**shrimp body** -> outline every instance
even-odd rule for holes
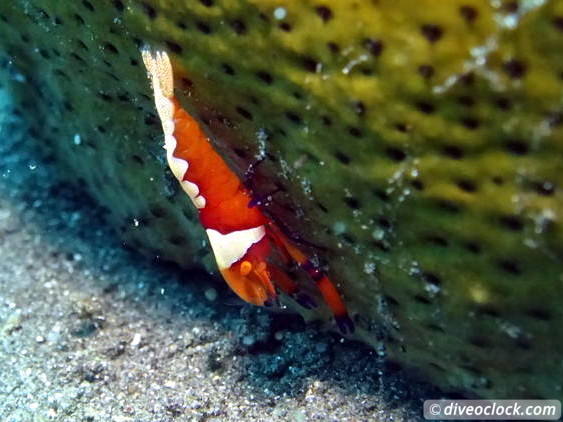
[[[195,119],[184,110],[174,95],[172,66],[166,52],[143,48],[142,57],[152,83],[156,108],[162,124],[165,140],[165,148],[169,167],[198,211],[200,222],[206,230],[219,270],[230,288],[245,301],[260,306],[272,302],[276,297],[276,286],[294,297],[298,292],[298,287],[284,271],[271,262],[271,256],[276,251],[289,263],[297,263],[316,283],[325,301],[331,309],[342,331],[349,332],[353,330],[353,324],[347,314],[346,308],[338,292],[326,274],[314,266],[308,259],[253,202],[252,194],[214,149],[207,136]]]
[[[175,107],[174,122],[175,126],[174,135],[178,143],[172,154],[174,158],[190,163],[182,178],[182,183],[191,183],[190,187],[199,192],[199,196],[205,199],[205,206],[198,208],[201,222],[204,227],[226,234],[235,231],[249,229],[264,225],[268,221],[258,207],[248,207],[249,203],[252,199],[251,194],[236,175],[213,148],[207,137],[202,131],[199,124],[174,100]],[[197,197],[193,199],[195,205],[198,201]]]

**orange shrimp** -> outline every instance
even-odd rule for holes
[[[231,289],[246,302],[261,306],[273,302],[277,296],[276,287],[293,297],[304,306],[311,307],[315,304],[305,295],[300,294],[297,284],[271,259],[274,253],[285,258],[286,264],[297,263],[316,284],[325,302],[331,310],[342,333],[352,333],[355,327],[349,317],[344,303],[338,291],[327,275],[312,263],[303,252],[288,239],[271,219],[267,217],[255,203],[250,192],[214,149],[209,139],[195,119],[184,110],[174,95],[173,69],[166,51],[152,51],[148,48],[142,48],[142,57],[152,83],[156,108],[163,126],[167,159],[170,169],[198,210],[201,225],[205,228],[220,272]]]

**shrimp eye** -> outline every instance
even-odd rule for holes
[[[240,266],[240,274],[243,276],[247,276],[252,270],[252,264],[248,261],[243,261]]]

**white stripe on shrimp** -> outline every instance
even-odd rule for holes
[[[172,100],[174,92],[173,83],[174,84],[172,66],[168,54],[163,51],[152,52],[148,47],[144,47],[141,51],[143,61],[147,70],[152,83],[155,104],[162,126],[165,138],[165,143],[164,147],[166,151],[167,161],[172,172],[190,198],[194,205],[199,209],[205,208],[206,200],[200,193],[197,185],[184,179],[185,174],[189,166],[188,162],[173,155],[177,145],[177,141],[174,135],[175,126],[174,119],[175,108]]]

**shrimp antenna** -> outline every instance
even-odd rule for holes
[[[151,80],[153,84],[153,89],[160,89],[161,94],[169,99],[173,96],[174,84],[172,65],[171,64],[170,59],[166,51],[154,51],[148,46],[143,46],[141,49],[142,58]]]
[[[172,137],[173,129],[174,106],[172,100],[174,96],[174,79],[172,66],[168,54],[164,51],[155,51],[145,45],[141,50],[141,55],[150,79],[152,83],[155,105],[159,116],[162,123],[165,135]]]

